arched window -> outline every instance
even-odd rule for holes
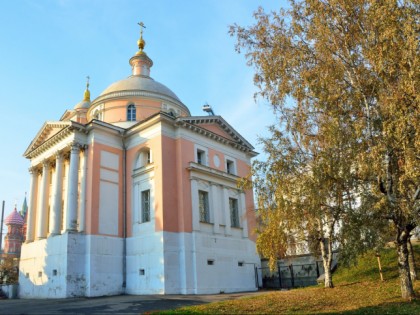
[[[127,107],[127,121],[136,121],[136,109],[135,105],[132,104]]]
[[[100,111],[97,109],[96,109],[93,114],[93,119],[100,120]]]
[[[143,148],[138,154],[136,159],[135,162],[134,169],[135,169],[146,166],[152,163],[152,157],[151,150],[148,148]]]
[[[173,117],[176,117],[175,111],[172,109],[169,110],[169,115]]]

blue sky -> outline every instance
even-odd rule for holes
[[[6,200],[5,216],[12,211],[16,202],[19,211],[25,195],[29,188],[28,160],[21,156],[44,122],[58,120],[67,109],[71,109],[82,99],[87,75],[91,77],[91,99],[95,98],[110,84],[132,74],[127,60],[137,51],[136,43],[139,36],[138,21],[143,21],[146,26],[144,33],[146,44],[145,50],[154,63],[151,72],[151,77],[169,87],[189,108],[193,115],[203,115],[202,104],[209,103],[217,114],[222,116],[260,151],[257,145],[257,136],[266,134],[266,127],[274,122],[272,109],[264,100],[254,102],[253,69],[247,66],[244,56],[236,53],[234,48],[235,40],[228,35],[228,26],[234,23],[244,26],[252,25],[254,21],[252,14],[260,5],[267,11],[276,10],[285,5],[285,1],[219,0],[157,0],[153,1],[133,0],[18,0],[1,2],[0,24],[0,135],[2,152],[0,156],[0,201]]]

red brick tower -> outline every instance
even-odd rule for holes
[[[13,257],[20,257],[21,246],[24,239],[23,233],[22,229],[24,224],[24,221],[21,215],[17,211],[15,207],[13,212],[7,216],[4,222],[8,229],[7,233],[5,237],[5,241],[4,254]]]

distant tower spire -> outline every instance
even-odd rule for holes
[[[90,98],[89,84],[89,80],[90,78],[91,77],[87,76],[86,89],[84,93],[84,97],[83,101],[87,101],[89,102],[91,101]]]
[[[27,193],[25,191],[25,196],[22,206],[20,213],[23,218],[25,218],[25,216],[27,212],[28,208],[27,203],[27,196],[26,198]]]

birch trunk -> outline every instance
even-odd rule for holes
[[[414,252],[412,244],[410,239],[408,239],[407,248],[408,246],[408,260],[410,273],[410,277],[413,284],[417,279],[417,275],[415,261]]]
[[[332,288],[334,287],[332,279],[332,274],[331,270],[332,258],[331,245],[329,239],[323,238],[322,238],[320,242],[321,254],[323,262],[324,270],[324,287],[327,288]]]
[[[415,297],[415,293],[413,287],[410,275],[410,269],[409,264],[407,242],[408,238],[407,233],[403,232],[399,233],[397,240],[398,267],[399,270],[400,282],[402,298],[411,300]]]

